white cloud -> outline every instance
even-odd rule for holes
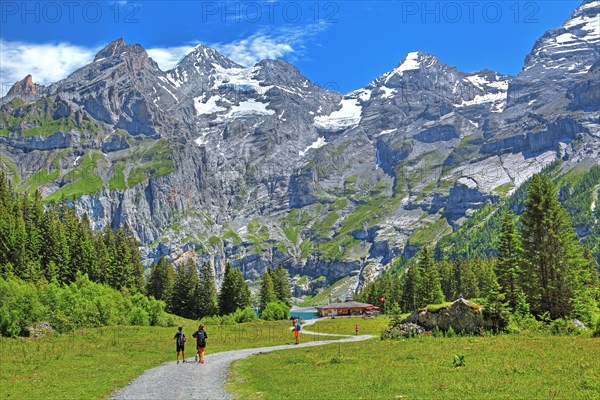
[[[160,48],[153,48],[147,49],[147,52],[152,59],[157,62],[160,68],[164,71],[171,69],[176,66],[183,56],[192,49],[197,43],[193,45],[189,45]]]
[[[28,74],[32,75],[34,82],[42,84],[48,84],[64,78],[78,68],[92,61],[94,56],[98,49],[93,49],[65,43],[56,43],[40,44],[0,40],[0,96],[5,95],[8,90],[14,83],[22,79]]]
[[[62,42],[58,43],[31,43],[16,41],[6,41],[0,39],[0,96],[4,96],[14,83],[21,80],[28,74],[32,75],[34,82],[46,85],[65,78],[75,70],[93,61],[94,55],[104,46],[96,47],[84,47]],[[237,63],[246,66],[252,65],[263,59],[285,58],[294,61],[305,54],[306,43],[327,27],[325,23],[317,23],[301,27],[281,28],[270,31],[260,30],[250,36],[227,43],[208,43],[207,45],[214,48]],[[155,60],[163,71],[173,68],[187,52],[191,51],[200,41],[193,41],[182,45],[170,47],[156,47],[147,49],[148,55]]]
[[[221,53],[235,62],[244,66],[250,66],[264,59],[286,58],[292,61],[302,56],[305,52],[306,42],[310,40],[320,32],[326,29],[327,23],[317,23],[301,27],[287,28],[280,28],[274,31],[267,31],[262,29],[248,37],[240,39],[227,43],[222,42],[208,43],[197,41],[190,42],[186,45],[169,47],[159,47],[147,49],[148,54],[158,63],[161,69],[165,71],[175,67],[182,57],[200,43],[204,43],[208,46],[214,48]]]
[[[281,40],[281,38],[272,37],[259,33],[257,33],[246,39],[242,39],[231,43],[217,43],[209,46],[215,48],[220,52],[235,62],[244,66],[249,66],[254,64],[263,59],[271,59],[280,58],[295,51],[291,44]]]
[[[326,23],[317,23],[306,26],[290,28],[281,28],[275,31],[268,32],[264,30],[260,30],[247,38],[228,43],[219,43],[207,44],[212,47],[235,62],[245,66],[249,66],[254,64],[261,60],[267,59],[286,58],[293,60],[296,59],[304,54],[306,42],[310,40],[315,36],[326,28]]]

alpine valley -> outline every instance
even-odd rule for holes
[[[561,27],[546,32],[534,45],[518,76],[507,76],[488,70],[464,73],[429,54],[411,51],[396,68],[372,80],[366,87],[346,94],[329,91],[311,82],[294,66],[283,60],[264,60],[246,69],[210,48],[199,44],[170,71],[162,71],[140,45],[130,45],[120,38],[108,44],[90,63],[58,82],[45,86],[36,84],[30,75],[15,84],[0,102],[0,167],[10,175],[19,192],[40,192],[46,202],[67,198],[80,215],[86,212],[96,229],[128,225],[142,244],[147,264],[163,255],[175,261],[195,252],[198,263],[210,260],[220,281],[227,260],[249,280],[256,280],[269,267],[281,262],[295,280],[294,295],[314,294],[317,289],[336,283],[334,295],[348,294],[386,269],[395,259],[412,257],[419,248],[472,229],[475,212],[481,224],[534,174],[550,166],[564,181],[590,173],[600,162],[600,1],[585,0]],[[581,240],[598,230],[600,177],[586,187],[584,207],[569,209],[573,216],[587,211],[591,218],[574,218]],[[561,202],[580,194],[561,190]]]

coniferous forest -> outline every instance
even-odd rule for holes
[[[258,306],[264,319],[286,319],[291,305],[287,271],[280,265],[262,275],[258,296],[253,297],[240,271],[227,264],[220,292],[216,287],[213,267],[206,262],[197,269],[195,260],[191,257],[174,265],[163,256],[154,262],[145,276],[137,241],[127,228],[93,230],[87,215],[78,217],[67,201],[45,204],[38,192],[32,196],[16,193],[6,176],[0,175],[0,329],[3,335],[24,334],[28,325],[40,320],[48,320],[61,331],[78,326],[98,326],[114,324],[167,324],[173,321],[167,313],[193,319],[228,316],[238,322],[258,319],[251,306]],[[546,174],[532,177],[522,198],[519,216],[506,207],[497,212],[494,245],[488,255],[477,253],[466,256],[454,251],[443,252],[443,242],[434,249],[425,246],[413,259],[399,262],[381,277],[363,288],[356,299],[385,307],[385,311],[393,313],[408,312],[430,305],[454,300],[460,296],[487,304],[498,304],[500,308],[525,318],[529,317],[547,321],[562,318],[576,318],[588,325],[597,323],[600,298],[598,265],[589,242],[580,243],[568,213],[558,200],[557,188]]]
[[[258,319],[251,306],[252,300],[250,291],[240,272],[227,264],[221,290],[217,290],[213,268],[205,262],[198,271],[194,258],[189,258],[175,265],[163,257],[151,265],[146,278],[138,243],[126,226],[113,230],[108,227],[101,231],[94,230],[87,215],[79,218],[67,200],[45,204],[37,191],[33,196],[17,193],[6,176],[0,171],[0,331],[2,335],[13,336],[27,333],[28,326],[44,319],[61,332],[76,328],[122,324],[143,325],[165,325],[174,324],[173,316],[166,313],[192,319],[230,315],[230,319],[239,322]],[[273,295],[270,302],[262,307],[265,319],[284,319],[289,317],[290,296],[287,271],[280,265],[273,273]]]
[[[360,300],[386,307],[389,312],[409,312],[433,304],[456,300],[460,296],[485,304],[496,303],[520,319],[535,318],[539,321],[549,321],[564,318],[577,319],[588,326],[598,322],[600,307],[600,295],[598,265],[589,242],[580,243],[568,213],[558,200],[557,188],[546,174],[538,174],[531,179],[524,195],[521,215],[517,216],[508,208],[504,208],[496,218],[500,222],[495,233],[495,247],[489,256],[481,255],[462,256],[451,250],[444,253],[439,245],[434,251],[426,247],[407,262],[400,262],[383,276],[366,286],[357,296]]]

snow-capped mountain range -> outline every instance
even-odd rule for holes
[[[48,87],[34,84],[31,75],[16,84],[0,102],[0,167],[14,176],[20,190],[38,190],[50,199],[69,197],[80,212],[87,212],[97,228],[127,223],[141,240],[149,259],[162,254],[177,259],[194,251],[200,260],[213,261],[218,277],[227,259],[249,279],[257,278],[270,264],[282,261],[292,276],[325,277],[328,283],[349,275],[357,283],[381,271],[396,255],[412,255],[418,247],[460,227],[475,210],[515,191],[523,182],[557,158],[563,158],[565,170],[581,163],[600,163],[600,1],[585,0],[561,27],[547,32],[535,44],[518,76],[507,76],[488,70],[464,73],[429,54],[411,51],[392,71],[377,77],[364,88],[343,95],[317,86],[285,60],[264,60],[246,69],[203,44],[196,47],[172,70],[162,71],[141,46],[115,40],[98,53],[93,62]]]

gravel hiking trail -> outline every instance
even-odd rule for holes
[[[230,395],[224,390],[227,378],[227,373],[231,362],[257,354],[279,350],[294,349],[346,342],[353,342],[371,339],[373,335],[338,335],[318,333],[321,336],[335,336],[344,338],[335,340],[305,342],[298,345],[284,345],[228,351],[206,355],[204,365],[195,362],[193,357],[186,359],[186,363],[178,364],[174,361],[165,363],[160,366],[146,371],[127,386],[114,394],[112,399],[133,399],[137,400],[158,399],[167,399],[171,400],[180,399],[231,399]],[[310,320],[303,323],[303,328],[313,324],[318,320]],[[302,329],[302,334],[317,335],[317,333]]]

